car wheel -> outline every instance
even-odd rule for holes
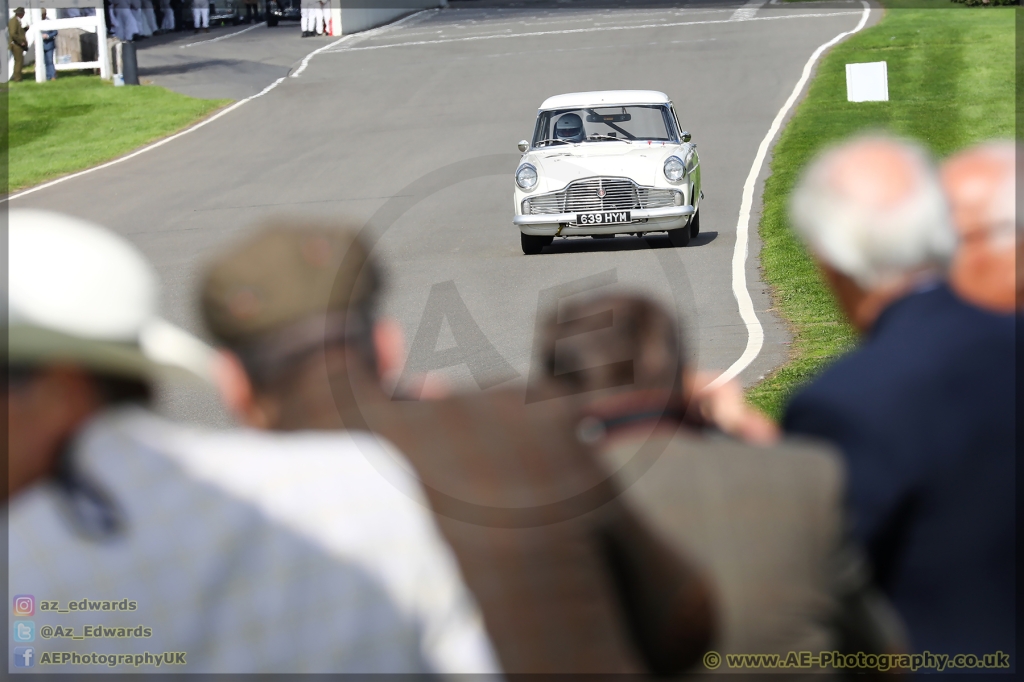
[[[678,247],[684,247],[689,245],[691,237],[691,230],[689,225],[680,228],[668,231],[667,233],[673,246]]]
[[[275,18],[269,18],[268,17],[267,22],[268,27],[276,27],[278,24],[278,20]]]
[[[691,219],[689,229],[691,238],[697,237],[700,231],[700,224],[699,209]]]
[[[610,239],[615,237],[615,235],[613,234],[601,234],[599,235],[592,235],[590,236],[594,239]]]
[[[521,233],[521,244],[524,254],[529,255],[535,255],[540,253],[544,247],[550,245],[553,241],[553,236],[538,236]]]

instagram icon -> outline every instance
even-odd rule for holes
[[[15,595],[13,599],[13,611],[15,616],[29,616],[34,615],[35,600],[33,595]]]

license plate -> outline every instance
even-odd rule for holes
[[[602,212],[580,213],[576,214],[576,223],[579,225],[600,225],[630,223],[631,219],[630,211],[614,211],[610,212]]]

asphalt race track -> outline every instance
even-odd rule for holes
[[[139,51],[143,76],[193,95],[247,97],[299,67],[304,54],[327,45],[300,73],[206,126],[127,161],[12,200],[11,206],[47,208],[91,218],[129,237],[154,262],[165,284],[164,312],[172,321],[202,334],[194,303],[204,263],[217,249],[269,216],[342,218],[364,231],[389,274],[385,311],[403,324],[410,348],[406,372],[438,371],[453,385],[477,390],[528,377],[538,308],[561,296],[614,283],[658,296],[679,311],[685,321],[691,359],[704,368],[726,369],[742,355],[749,336],[732,291],[732,262],[743,187],[758,148],[816,48],[859,23],[862,2],[772,4],[599,1],[495,2],[484,0],[420,13],[389,29],[341,40],[299,38],[298,27],[258,28],[238,36],[182,48],[173,42]],[[688,248],[672,249],[666,236],[558,240],[539,256],[523,256],[511,216],[517,141],[530,136],[537,106],[550,94],[601,89],[655,89],[669,94],[700,151],[703,173],[702,233]],[[786,359],[788,351],[786,326],[774,316],[758,273],[756,225],[766,162],[755,191],[745,278],[766,340],[762,351],[739,376],[748,385]],[[180,416],[209,423],[223,420],[211,396],[171,393],[167,409]],[[206,64],[191,81],[174,50]],[[438,367],[446,359],[460,359],[458,366]]]

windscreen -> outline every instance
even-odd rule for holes
[[[625,106],[563,109],[540,112],[533,142],[534,147],[571,143],[613,143],[617,140],[643,140],[679,142],[669,107],[662,105],[631,105]]]

